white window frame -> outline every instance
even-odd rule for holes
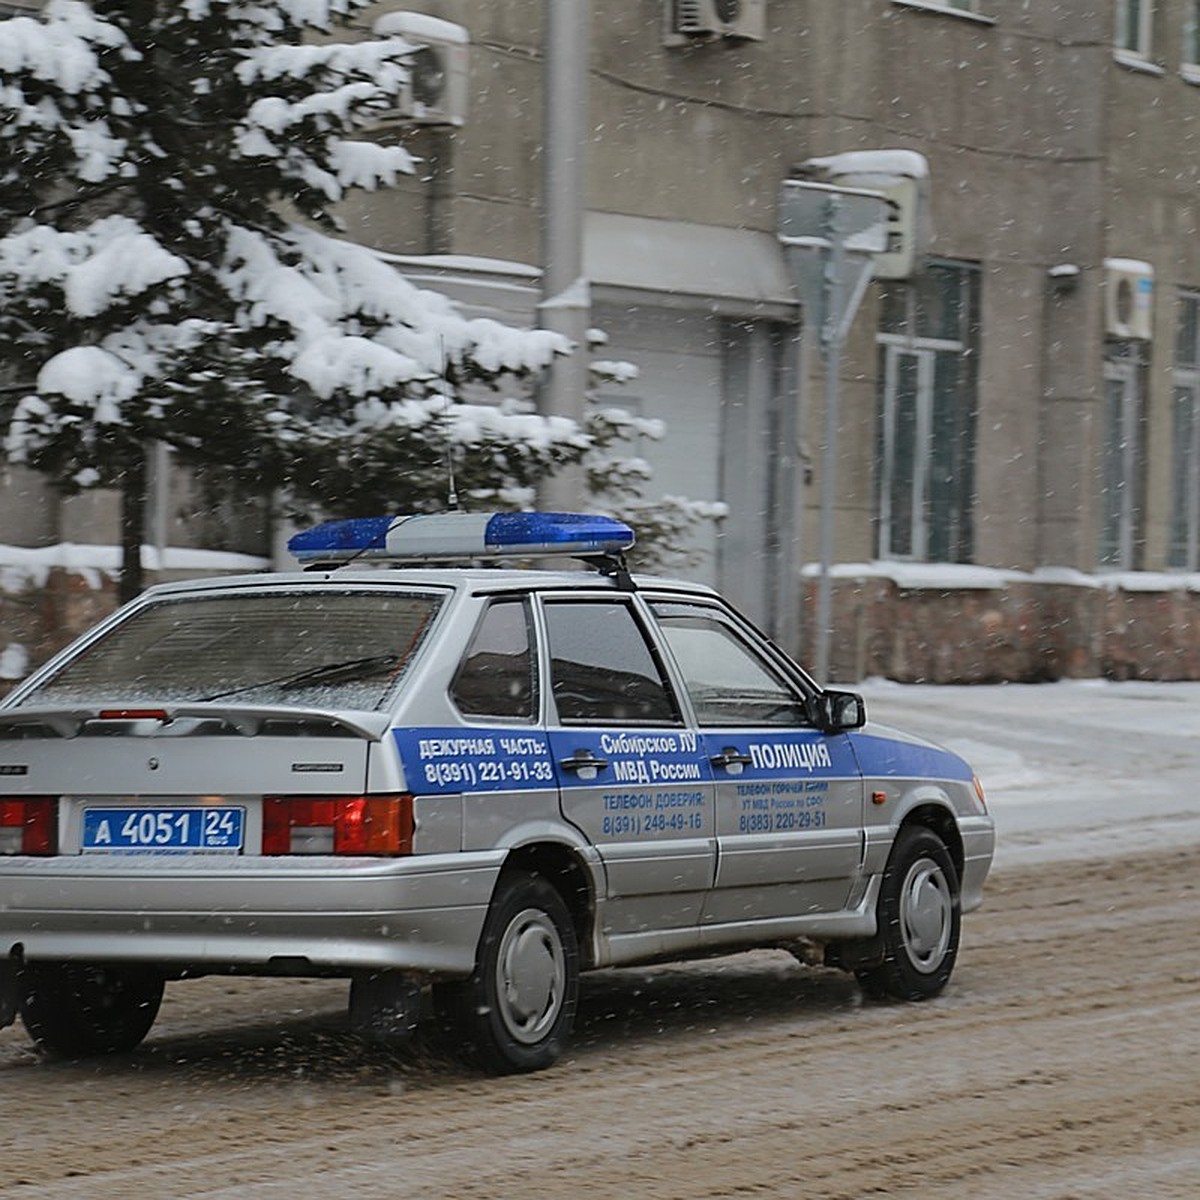
[[[1192,346],[1189,359],[1177,359],[1172,369],[1172,395],[1174,404],[1186,403],[1187,409],[1184,431],[1179,430],[1177,414],[1173,414],[1173,435],[1177,440],[1183,432],[1185,444],[1172,446],[1172,489],[1168,565],[1191,572],[1200,571],[1200,347]],[[1183,306],[1190,305],[1200,309],[1200,293],[1185,290],[1180,293],[1180,333],[1177,337],[1177,354],[1182,342]]]
[[[928,554],[928,530],[927,507],[931,453],[933,376],[935,350],[942,347],[929,342],[897,338],[893,335],[879,335],[885,346],[885,383],[882,428],[883,455],[879,504],[879,535],[878,556],[884,560],[926,561]],[[909,550],[900,550],[893,544],[894,531],[902,515],[894,510],[895,494],[894,465],[897,459],[898,441],[896,401],[899,361],[902,357],[914,359],[916,367],[916,381],[913,474],[906,505],[909,511],[904,517],[911,532]]]
[[[1114,54],[1118,61],[1139,67],[1152,64],[1154,12],[1154,0],[1115,0]],[[1136,25],[1132,38],[1128,37],[1132,17],[1131,6],[1137,4]]]
[[[1100,571],[1129,571],[1137,569],[1137,552],[1142,523],[1142,444],[1141,411],[1143,400],[1143,364],[1136,358],[1122,359],[1108,358],[1103,371],[1105,410],[1100,462],[1101,508],[1097,559]]]
[[[1169,544],[1169,566],[1194,573],[1200,570],[1200,425],[1200,371],[1194,368],[1176,368],[1174,374],[1173,400],[1175,404],[1187,403],[1186,444],[1173,446],[1172,463],[1172,483],[1171,534]],[[1176,542],[1176,530],[1183,536]],[[1181,463],[1183,469],[1174,469]],[[1175,433],[1179,432],[1176,422]]]
[[[882,352],[878,396],[877,485],[874,498],[875,552],[878,559],[894,561],[969,561],[963,553],[973,554],[972,511],[974,505],[973,488],[963,490],[948,509],[935,495],[935,468],[940,451],[945,451],[944,430],[935,429],[938,361],[947,353],[961,359],[978,353],[979,295],[972,292],[970,322],[975,328],[974,338],[961,329],[962,337],[940,337],[915,332],[916,298],[912,284],[905,287],[906,330],[876,333],[876,343]],[[969,271],[978,279],[977,266],[948,260],[936,264],[956,272],[959,288],[972,288],[965,276]],[[971,424],[977,424],[979,413],[978,380],[974,381],[970,393]],[[977,436],[972,433],[964,467],[973,473],[977,452]],[[902,364],[908,361],[914,391],[901,392]],[[908,431],[901,430],[901,402],[910,403]],[[949,540],[950,557],[933,557],[942,547],[935,543]],[[898,475],[901,464],[911,469],[911,477]]]
[[[1181,76],[1189,83],[1200,84],[1200,0],[1187,0],[1188,5],[1185,17],[1180,70]]]

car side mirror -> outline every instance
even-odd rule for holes
[[[860,728],[866,723],[865,701],[861,695],[846,691],[824,690],[808,698],[807,704],[808,716],[813,725],[823,732],[829,734],[840,733]]]

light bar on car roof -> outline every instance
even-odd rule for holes
[[[636,538],[631,527],[610,517],[575,513],[512,512],[483,514],[451,513],[351,519],[327,522],[296,534],[288,541],[288,550],[303,563],[345,563],[361,559],[428,560],[557,555],[583,556],[618,554],[632,547]]]

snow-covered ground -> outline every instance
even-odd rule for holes
[[[971,762],[982,781],[998,829],[997,868],[1065,858],[1093,857],[1200,841],[1200,683],[1113,683],[1096,680],[966,687],[906,685],[872,679],[859,687],[866,697],[870,719],[916,732],[959,752]]]

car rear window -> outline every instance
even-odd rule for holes
[[[165,599],[137,611],[65,663],[52,677],[22,699],[22,706],[109,703],[113,701],[218,702],[366,710],[379,708],[404,674],[431,625],[443,598],[439,594],[323,590],[299,592],[267,592]]]

